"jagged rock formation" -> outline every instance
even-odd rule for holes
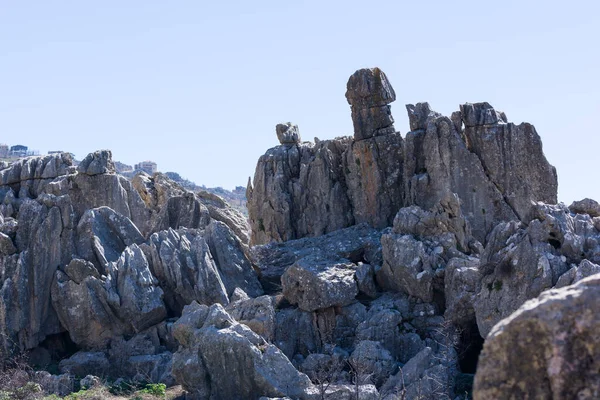
[[[28,159],[0,170],[0,352],[30,351],[34,359],[59,361],[60,376],[41,374],[35,379],[55,393],[59,384],[74,388],[79,377],[83,386],[102,377],[181,384],[193,399],[249,398],[335,399],[467,399],[477,367],[476,398],[547,397],[598,397],[595,350],[598,344],[593,308],[598,278],[585,278],[600,273],[600,205],[589,198],[566,207],[556,203],[556,172],[544,157],[539,136],[530,124],[514,125],[487,103],[464,104],[448,118],[432,110],[427,102],[407,106],[411,130],[404,137],[394,129],[390,105],[396,95],[384,73],[376,68],[357,71],[348,81],[346,97],[351,107],[355,137],[302,143],[297,125],[286,123],[275,127],[280,144],[259,159],[253,183],[247,188],[251,233],[244,217],[212,193],[192,193],[162,174],[138,174],[131,182],[117,174],[109,151],[92,152],[76,169],[67,154]],[[487,336],[480,367],[476,360]],[[510,353],[519,348],[519,360]]]
[[[76,170],[71,164],[70,156],[66,154],[22,160],[2,170],[0,232],[0,316],[1,348],[3,354],[41,348],[43,353],[50,340],[72,344],[82,351],[76,357],[65,361],[64,370],[79,375],[91,368],[90,373],[114,374],[122,366],[125,374],[132,377],[141,373],[172,384],[170,365],[173,347],[167,330],[160,328],[153,345],[130,351],[110,351],[126,339],[133,349],[149,329],[156,331],[168,316],[178,316],[184,306],[194,300],[227,304],[229,297],[237,287],[255,296],[262,294],[262,288],[246,255],[247,233],[243,219],[215,196],[207,200],[183,189],[161,175],[137,177],[133,184],[115,173],[110,151],[98,151],[87,156]],[[94,370],[99,365],[94,357],[105,358],[107,367],[99,371]],[[213,271],[213,286],[206,278]],[[211,213],[224,223],[210,217]]]
[[[253,245],[320,235],[363,222],[380,229],[391,225],[399,208],[416,205],[428,210],[452,192],[458,196],[462,212],[471,225],[474,237],[483,243],[493,227],[501,221],[525,220],[532,200],[556,204],[557,182],[556,171],[544,157],[540,138],[532,125],[507,123],[505,114],[497,111],[487,103],[464,104],[450,119],[432,111],[427,102],[407,106],[411,130],[404,139],[394,130],[388,104],[395,99],[395,94],[385,75],[377,69],[358,70],[349,80],[346,96],[351,105],[355,131],[354,139],[342,138],[314,143],[290,143],[270,149],[258,162],[253,184],[248,187],[247,197]]]

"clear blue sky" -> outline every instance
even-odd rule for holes
[[[147,159],[157,161],[160,171],[175,171],[199,184],[229,188],[246,184],[259,156],[276,143],[275,123],[286,121],[296,122],[305,141],[352,134],[351,113],[344,97],[346,79],[358,68],[379,66],[386,72],[398,96],[392,107],[397,129],[403,133],[409,129],[404,104],[428,100],[434,109],[448,115],[463,102],[488,101],[514,122],[533,122],[543,140],[547,158],[559,169],[559,199],[566,202],[587,196],[600,200],[597,167],[598,163],[600,100],[600,1],[378,1],[154,1],[150,0],[30,1],[0,0],[0,142],[24,144],[44,152],[57,149],[71,151],[80,158],[94,149],[112,148],[115,159],[131,164]]]

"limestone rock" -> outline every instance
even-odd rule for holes
[[[482,276],[481,289],[476,298],[475,309],[480,332],[484,337],[498,321],[507,317],[527,300],[534,298],[544,291],[559,283],[559,279],[570,269],[572,264],[577,265],[587,260],[580,272],[595,270],[591,265],[600,263],[600,237],[590,216],[583,214],[571,214],[564,205],[548,205],[539,202],[530,208],[527,227],[516,222],[499,224],[490,235],[485,250],[481,256],[480,269]],[[575,277],[575,269],[572,275],[562,278],[561,285],[572,282]]]
[[[261,336],[271,344],[275,337],[275,322],[276,314],[274,306],[274,299],[270,296],[265,295],[259,297],[246,299],[233,302],[226,308],[229,314],[237,321],[249,327],[252,331]]]
[[[284,355],[274,346],[268,343],[244,325],[235,322],[219,304],[210,307],[206,314],[198,315],[202,319],[193,319],[189,321],[193,327],[200,326],[202,328],[189,328],[191,334],[174,356],[173,363],[173,373],[178,383],[182,384],[193,398],[203,398],[226,399],[247,397],[256,398],[263,396],[273,397],[286,396],[303,399],[308,398],[312,385],[307,376],[298,372]]]
[[[292,304],[297,304],[302,310],[309,311],[335,306],[342,306],[350,304],[358,293],[358,288],[354,278],[355,271],[354,264],[350,263],[333,262],[312,257],[306,257],[289,267],[281,278],[283,294]]]
[[[477,126],[493,125],[507,123],[506,115],[502,112],[496,111],[488,102],[484,102],[480,103],[467,103],[460,106],[460,111],[466,128]]]
[[[109,150],[100,150],[93,153],[88,154],[80,163],[78,167],[78,172],[84,174],[92,176],[95,175],[115,173],[115,168],[114,163],[112,160],[112,152]]]
[[[543,153],[541,140],[533,125],[526,123],[518,125],[511,123],[506,123],[506,117],[503,113],[495,111],[488,103],[471,104],[461,105],[461,111],[466,128],[464,134],[469,144],[469,148],[480,160],[489,178],[503,195],[505,200],[521,220],[525,217],[531,206],[531,201],[540,201],[552,204],[557,203],[557,176],[555,168],[549,164]]]
[[[406,134],[404,165],[405,205],[417,205],[426,210],[430,210],[443,199],[453,193],[458,196],[462,212],[472,228],[473,236],[482,243],[493,226],[499,222],[518,219],[513,210],[504,200],[503,194],[494,183],[489,179],[483,166],[477,155],[472,152],[451,119],[430,112],[424,129],[414,130]],[[410,109],[429,108],[421,104],[406,106]]]
[[[74,392],[75,382],[74,376],[69,374],[53,375],[45,371],[36,371],[34,378],[34,381],[40,385],[45,394],[53,394],[59,396],[66,396]]]
[[[196,194],[197,197],[203,205],[207,207],[211,219],[222,222],[228,226],[233,231],[243,244],[247,245],[249,243],[250,235],[250,230],[247,219],[241,212],[231,206],[222,198],[212,193],[200,190]]]
[[[600,204],[596,201],[592,199],[586,198],[579,201],[575,201],[569,206],[569,210],[574,213],[579,214],[587,214],[593,217],[600,217]]]
[[[194,301],[204,304],[220,303],[226,305],[229,301],[227,290],[224,284],[217,266],[204,236],[195,230],[181,229],[177,231],[170,229],[153,234],[149,240],[149,244],[142,247],[147,255],[152,273],[158,280],[165,294],[165,301],[169,309],[176,314],[180,313],[184,306]]]
[[[310,236],[322,235],[353,224],[353,218],[345,182],[342,178],[344,174],[343,152],[348,139],[321,141],[317,144],[303,143],[296,146],[280,146],[270,149],[258,161],[252,186],[247,189],[249,219],[252,230],[251,244],[264,244],[274,241],[285,241]]]
[[[38,157],[30,157],[18,160],[6,168],[0,170],[0,188],[11,186],[19,198],[34,198],[43,192],[46,185],[59,176],[66,175],[73,172],[73,161],[69,153],[61,153]]]
[[[263,294],[263,289],[254,270],[252,265],[245,252],[245,249],[240,240],[228,226],[221,222],[212,220],[205,230],[206,241],[217,265],[224,285],[229,296],[236,288],[240,288],[246,292],[250,297],[256,297]]]
[[[443,116],[441,114],[431,109],[429,103],[426,102],[422,103],[417,103],[416,105],[408,104],[406,106],[408,112],[410,127],[410,131],[422,130],[426,130],[429,119],[432,119]]]
[[[93,276],[88,276],[79,284],[69,279],[67,275],[60,271],[56,271],[56,278],[52,286],[52,303],[62,324],[68,331],[73,342],[86,349],[105,349],[110,340],[121,335],[132,335],[162,321],[166,316],[166,309],[162,300],[163,292],[150,272],[148,263],[141,249],[136,244],[126,248],[117,261],[109,263],[106,275],[99,279]],[[87,321],[83,325],[80,321]]]
[[[275,290],[281,286],[281,277],[287,268],[303,258],[311,256],[323,259],[339,258],[355,262],[367,262],[372,265],[381,265],[381,245],[380,241],[381,231],[369,228],[365,223],[348,228],[339,230],[317,238],[307,238],[285,242],[253,247],[251,251],[251,257],[253,262],[260,270],[263,286]]]
[[[79,351],[69,358],[62,360],[59,365],[59,370],[63,373],[68,373],[80,377],[84,377],[88,375],[94,375],[102,377],[108,375],[110,368],[108,360],[104,352],[87,352]]]
[[[563,399],[586,398],[597,398],[600,394],[600,349],[598,337],[600,326],[600,318],[591,305],[597,304],[600,293],[600,275],[595,275],[581,281],[574,285],[560,289],[547,291],[522,305],[516,312],[496,325],[488,336],[481,354],[475,379],[474,399],[544,398]]]
[[[281,144],[295,144],[300,143],[301,139],[298,127],[297,125],[293,125],[290,121],[286,123],[276,124],[276,132],[278,139]]]
[[[474,304],[476,295],[479,293],[480,289],[481,276],[479,270],[479,260],[472,258],[452,258],[448,263],[445,269],[445,291],[446,305],[445,318],[458,325],[464,325],[474,320],[475,316]]]
[[[356,371],[360,371],[364,374],[370,375],[372,380],[376,386],[380,386],[384,380],[392,374],[397,367],[392,356],[379,342],[369,341],[360,341],[357,345],[351,355],[349,361],[351,365]]]
[[[347,85],[346,98],[351,106],[352,116],[354,127],[354,139],[359,140],[366,139],[375,136],[388,134],[394,132],[393,122],[394,122],[389,104],[397,99],[395,93],[385,74],[378,68],[357,70],[349,79]]]

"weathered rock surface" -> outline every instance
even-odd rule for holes
[[[334,306],[344,306],[352,303],[358,292],[358,287],[355,281],[355,269],[353,263],[322,260],[312,257],[306,257],[289,267],[281,278],[283,295],[293,304],[298,304],[299,308],[306,311],[313,311]]]
[[[427,102],[407,106],[411,129],[404,138],[394,130],[388,104],[395,99],[395,94],[384,74],[378,69],[358,70],[350,79],[346,96],[351,105],[355,131],[354,140],[345,138],[274,147],[259,159],[253,181],[247,192],[250,224],[252,228],[251,244],[263,244],[321,235],[359,223],[367,223],[379,229],[390,226],[399,208],[415,205],[427,210],[452,194],[458,196],[462,213],[471,225],[473,236],[482,244],[493,227],[501,221],[526,220],[531,201],[556,202],[557,184],[556,171],[544,157],[540,138],[532,125],[508,123],[505,114],[494,109],[487,103],[464,104],[449,118],[433,111]]]
[[[226,305],[229,301],[229,297],[218,268],[203,235],[197,231],[183,228],[176,231],[171,229],[153,234],[149,240],[149,245],[142,247],[147,255],[152,273],[158,280],[165,293],[165,301],[170,310],[179,315],[184,306],[194,301],[207,305],[218,303]]]
[[[151,273],[145,255],[136,244],[126,248],[118,260],[107,265],[106,277],[97,278],[92,275],[88,276],[79,284],[72,280],[63,272],[57,271],[55,280],[52,286],[52,303],[62,324],[68,331],[73,342],[86,349],[104,349],[110,340],[121,335],[132,335],[160,322],[166,317],[166,309],[162,300],[163,292],[156,279]],[[87,321],[83,325],[80,321]]]
[[[592,199],[586,198],[579,201],[575,201],[569,206],[569,210],[574,213],[579,214],[588,214],[592,218],[600,216],[600,204],[596,201]]]
[[[541,292],[558,284],[559,280],[568,270],[572,270],[561,282],[561,286],[573,282],[577,268],[572,269],[587,259],[579,274],[584,274],[586,270],[593,274],[594,268],[587,263],[593,264],[600,263],[600,234],[590,216],[585,214],[571,214],[564,205],[551,206],[540,203],[530,208],[530,220],[526,226],[513,222],[499,224],[491,233],[480,261],[480,271],[482,275],[481,289],[476,298],[475,305],[478,326],[482,336],[486,336],[493,326],[502,319],[507,317],[527,300],[538,296]]]
[[[467,103],[461,106],[461,111],[465,127],[464,134],[468,142],[470,151],[476,154],[490,179],[502,194],[505,200],[520,219],[525,218],[532,200],[555,204],[557,200],[557,176],[555,168],[548,163],[543,153],[541,140],[535,129],[531,124],[525,123],[518,125],[507,123],[505,113],[495,111],[488,103],[479,103],[471,104]]]
[[[298,372],[278,348],[267,342],[244,325],[238,323],[218,304],[210,307],[193,304],[184,309],[183,317],[177,322],[174,334],[182,345],[179,351],[174,355],[173,372],[176,378],[188,392],[191,398],[207,399],[257,398],[262,396],[273,397],[287,396],[303,399],[309,397],[312,385],[307,376]]]
[[[339,230],[317,238],[307,238],[280,243],[274,243],[262,246],[254,246],[251,251],[251,257],[254,264],[259,268],[262,282],[266,290],[278,290],[281,286],[281,277],[287,268],[303,258],[310,257],[325,260],[339,259],[340,261],[345,260],[357,263],[365,261],[373,265],[381,265],[381,245],[380,241],[381,231],[369,228],[365,223],[348,228]]]
[[[354,128],[354,138],[357,140],[367,139],[376,136],[389,134],[395,131],[393,126],[394,120],[391,114],[391,107],[388,105],[396,99],[395,93],[385,74],[378,68],[357,70],[349,79],[347,85],[346,98],[351,107],[351,111]]]
[[[572,286],[545,292],[538,297],[523,304],[514,314],[498,323],[492,330],[487,338],[475,378],[474,399],[506,399],[519,398],[542,399],[548,398],[559,399],[573,399],[578,398],[591,399],[600,397],[600,342],[598,338],[600,319],[592,306],[598,303],[600,292],[600,275],[595,275],[579,282]]]
[[[290,122],[285,123],[277,124],[276,128],[276,132],[278,139],[281,144],[295,144],[300,143],[301,139],[300,133],[297,125],[294,125]]]

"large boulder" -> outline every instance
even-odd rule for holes
[[[355,265],[349,262],[338,262],[310,257],[306,257],[289,267],[281,278],[283,294],[292,304],[298,304],[299,308],[306,311],[313,311],[333,306],[344,306],[350,304],[358,293],[358,287],[354,277],[355,273]]]
[[[487,338],[478,365],[473,393],[475,399],[512,399],[516,398],[543,399],[591,399],[600,397],[600,341],[598,335],[600,328],[600,316],[593,309],[600,299],[600,275],[595,275],[568,287],[544,292],[540,296],[525,303],[514,313],[494,326]]]
[[[307,376],[298,372],[280,350],[267,342],[244,325],[238,323],[218,304],[209,307],[193,304],[185,308],[182,318],[177,322],[173,333],[182,345],[173,360],[173,373],[176,379],[188,392],[189,398],[200,399],[209,399],[258,398],[262,396],[273,397],[289,396],[295,398],[305,399],[311,395],[312,384]]]

